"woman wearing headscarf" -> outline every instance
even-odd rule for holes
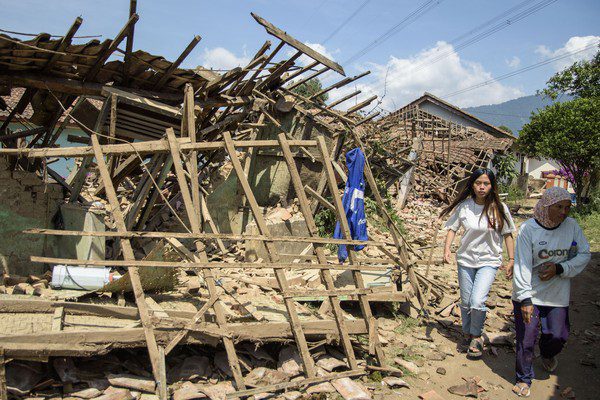
[[[519,396],[526,397],[530,395],[530,389],[533,377],[533,368],[534,348],[541,327],[539,345],[543,368],[550,372],[554,371],[558,363],[556,356],[560,353],[568,337],[569,331],[568,307],[569,303],[571,278],[581,273],[591,259],[590,246],[576,220],[567,216],[571,206],[571,196],[564,188],[552,187],[546,191],[535,206],[534,217],[522,223],[517,237],[513,280],[513,300],[516,334],[516,384],[512,390]]]

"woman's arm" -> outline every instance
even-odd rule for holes
[[[558,276],[565,278],[571,278],[577,275],[585,269],[591,259],[591,254],[590,245],[582,230],[578,224],[575,228],[575,234],[574,239],[577,243],[577,256],[571,259],[560,263],[563,271]]]
[[[516,300],[520,302],[530,300],[532,296],[531,292],[532,288],[531,284],[533,264],[533,257],[532,242],[528,228],[525,224],[521,228],[516,241],[515,259],[513,277],[513,288]]]
[[[453,230],[449,229],[446,236],[444,248],[444,262],[450,264],[452,255],[451,254],[451,246],[456,234],[457,233]]]
[[[505,271],[507,278],[512,278],[514,266],[514,239],[512,233],[504,235],[504,239],[507,251],[508,257],[508,262],[504,263],[503,268]]]

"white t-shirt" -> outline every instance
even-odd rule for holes
[[[456,254],[456,257],[458,265],[469,268],[479,268],[485,266],[489,266],[498,267],[502,265],[502,244],[503,236],[515,231],[515,226],[507,206],[503,203],[502,205],[507,218],[504,222],[503,228],[501,232],[489,227],[487,215],[482,215],[484,206],[476,203],[472,198],[468,198],[458,205],[449,219],[446,224],[446,228],[454,231],[458,231],[460,227],[464,228],[464,234],[461,239],[460,246]]]
[[[541,226],[532,218],[524,222],[520,227],[516,243],[516,248],[513,281],[513,300],[521,302],[529,297],[535,305],[559,307],[565,307],[569,305],[570,291],[570,279],[583,271],[591,259],[590,246],[579,225],[573,218],[567,217],[559,226],[553,229],[547,229]],[[540,281],[538,267],[545,262],[559,263],[563,268],[563,273],[554,277],[547,281]],[[577,256],[567,261],[569,250],[573,242],[577,242]]]

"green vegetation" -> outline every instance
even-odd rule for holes
[[[396,321],[400,323],[394,330],[395,333],[399,335],[403,335],[415,329],[419,325],[419,321],[417,319],[403,315],[396,315]]]
[[[549,79],[546,88],[541,91],[542,94],[553,99],[563,94],[576,96],[575,100],[554,104],[532,115],[530,122],[524,126],[517,144],[521,151],[531,156],[539,156],[555,159],[567,175],[575,191],[578,204],[582,204],[582,194],[587,180],[597,187],[600,174],[600,51],[598,51],[592,60],[578,62],[559,72]]]
[[[593,252],[600,252],[600,210],[595,212],[586,214],[573,213],[573,217],[577,219],[580,225],[583,230],[586,237],[590,243],[592,253]]]
[[[380,383],[383,379],[381,372],[377,371],[373,371],[372,373],[368,375],[368,379],[372,382]]]
[[[518,175],[514,167],[517,160],[516,156],[511,153],[502,154],[498,153],[493,158],[492,162],[496,171],[496,175],[497,179],[501,184],[510,185],[512,182]]]
[[[587,238],[590,243],[592,252],[596,252],[600,251],[600,188],[596,188],[589,196],[590,201],[586,204],[580,204],[571,212],[571,216],[577,219]]]
[[[515,185],[505,185],[501,184],[499,187],[500,193],[507,193],[506,202],[508,206],[513,205],[518,203],[525,199],[525,192]]]
[[[318,78],[314,78],[304,83],[291,90],[295,93],[308,98],[314,95],[322,90],[322,84]],[[320,104],[325,104],[329,97],[328,93],[325,93],[315,98]]]
[[[527,154],[555,159],[568,174],[576,194],[578,203],[581,203],[585,176],[597,176],[600,169],[600,97],[595,98],[580,98],[564,103],[557,103],[532,116],[531,122],[524,126],[518,141],[519,148]]]
[[[563,94],[585,98],[600,97],[600,52],[599,50],[591,60],[584,60],[573,64],[569,67],[557,73],[547,81],[547,87],[539,92],[539,93],[552,99],[555,99]]]

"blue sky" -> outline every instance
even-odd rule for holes
[[[343,65],[349,76],[370,68],[374,72],[355,85],[366,96],[387,92],[380,107],[389,110],[402,106],[426,91],[442,96],[556,56],[579,50],[600,40],[600,0],[558,0],[482,40],[457,51],[451,41],[510,8],[522,4],[524,0],[441,0],[419,18],[358,59]],[[249,15],[253,11],[302,41],[343,63],[423,4],[425,0],[315,0],[179,1],[138,0],[139,21],[136,25],[135,47],[174,60],[196,33],[203,38],[184,66],[206,65],[217,69],[243,65],[270,36]],[[129,1],[22,0],[18,2],[0,0],[3,12],[0,16],[0,29],[32,33],[45,32],[59,35],[64,33],[76,17],[81,15],[84,21],[78,35],[103,35],[103,39],[113,37],[127,20]],[[590,57],[595,51],[591,48],[563,60],[447,99],[461,106],[491,104],[534,93],[555,71],[576,60]],[[323,45],[323,41],[362,5],[363,7],[349,23]],[[331,93],[333,99],[354,90],[354,86]],[[436,63],[426,66],[440,54],[447,55]],[[339,78],[330,73],[323,80],[330,82]],[[532,0],[522,6],[522,10],[542,0]]]

